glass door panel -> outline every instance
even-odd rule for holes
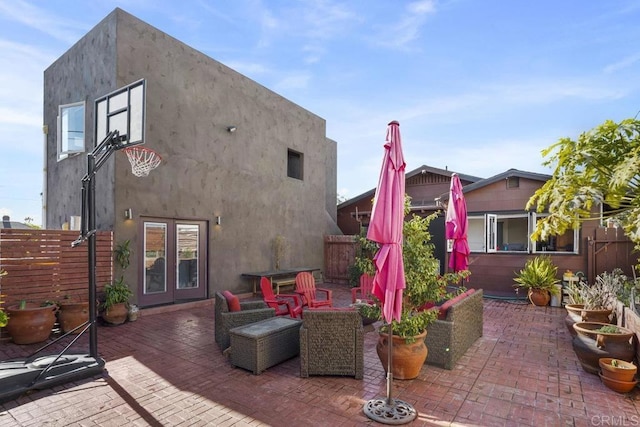
[[[163,223],[158,223],[148,222],[144,224],[144,263],[145,269],[143,293],[146,295],[151,294],[163,293],[167,291],[167,274],[166,267],[167,245],[167,224]]]
[[[176,263],[177,289],[190,289],[198,287],[199,283],[198,279],[199,247],[199,226],[194,224],[176,224],[177,264]]]

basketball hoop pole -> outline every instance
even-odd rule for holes
[[[96,255],[96,220],[95,197],[95,175],[100,168],[114,152],[124,148],[119,132],[117,129],[109,133],[94,149],[87,157],[87,173],[82,179],[82,201],[81,224],[81,234],[77,240],[72,243],[74,247],[88,239],[88,244],[89,304],[89,321],[90,327],[89,352],[90,356],[97,359],[99,357],[97,347],[97,310],[95,302],[97,301]]]

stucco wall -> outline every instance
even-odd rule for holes
[[[95,146],[93,113],[95,99],[116,89],[117,85],[115,73],[116,64],[115,51],[115,17],[111,15],[102,21],[49,67],[44,71],[44,124],[47,130],[46,166],[47,170],[46,190],[46,227],[52,229],[60,229],[65,222],[70,222],[70,215],[81,215],[81,179],[86,174],[87,162],[85,154],[77,155],[58,161],[57,146],[57,128],[56,119],[60,105],[85,101],[85,147],[89,151]],[[101,168],[96,178],[96,189],[100,196],[96,205],[96,222],[99,229],[110,229],[113,225],[113,180],[114,168],[112,159]]]
[[[106,20],[117,20],[116,48],[109,51],[109,61],[116,61],[117,88],[142,78],[146,79],[146,146],[155,150],[163,157],[163,163],[146,178],[136,178],[131,174],[129,162],[122,153],[115,153],[115,197],[113,202],[115,242],[131,239],[134,248],[140,249],[142,244],[139,227],[144,217],[209,220],[209,266],[210,294],[219,289],[249,291],[250,283],[240,277],[240,273],[270,269],[273,265],[273,238],[283,234],[288,247],[281,267],[323,267],[323,235],[336,233],[336,143],[326,138],[326,121],[229,68],[117,8]],[[303,153],[304,180],[287,177],[287,149]],[[79,49],[71,54],[99,60],[106,55],[86,46],[81,53]],[[126,273],[128,283],[137,283],[137,258]],[[133,209],[134,221],[125,221],[121,214],[127,208]],[[215,216],[222,216],[222,226],[214,226]],[[227,126],[237,126],[236,132],[227,132]]]

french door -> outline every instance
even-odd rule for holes
[[[139,280],[138,300],[141,306],[147,306],[207,298],[206,266],[207,254],[207,222],[175,219],[142,218],[140,234],[142,238],[141,246],[141,266]]]

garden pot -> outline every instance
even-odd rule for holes
[[[14,343],[19,344],[31,344],[45,341],[49,338],[56,320],[55,312],[58,306],[52,305],[42,307],[34,304],[27,304],[26,308],[20,309],[17,305],[6,308],[6,311],[9,316],[9,321],[6,328]]]
[[[123,323],[127,320],[128,314],[128,309],[126,303],[118,303],[120,304],[115,304],[108,309],[103,312],[102,315],[103,320],[108,323],[114,325],[119,325]]]
[[[565,320],[565,324],[571,335],[575,336],[577,333],[573,327],[573,324],[580,322],[589,322],[610,323],[609,316],[613,310],[585,310],[583,304],[566,304],[565,308],[568,314]]]
[[[415,342],[411,343],[406,343],[405,339],[395,335],[392,336],[392,373],[394,379],[412,379],[418,376],[428,354],[428,350],[425,344],[426,330],[423,333],[415,337]],[[388,366],[388,354],[389,334],[386,332],[379,332],[379,337],[376,350],[386,374]]]
[[[71,331],[89,320],[89,302],[63,302],[59,304],[60,308],[58,315],[59,322],[63,332],[66,333]],[[79,328],[72,333],[77,334],[81,332],[83,328]]]
[[[549,291],[544,289],[537,289],[533,288],[528,290],[528,297],[531,303],[536,306],[546,306],[549,304],[551,296]]]
[[[611,358],[602,358],[598,360],[602,376],[617,381],[629,382],[633,381],[638,368],[632,363]],[[612,364],[612,360],[616,360],[617,367]]]
[[[613,358],[629,362],[635,357],[634,332],[626,328],[618,327],[621,333],[604,333],[596,330],[602,327],[611,325],[606,323],[590,322],[577,322],[573,326],[577,333],[572,342],[573,348],[582,366],[585,371],[594,374],[598,374],[600,369],[599,359],[604,358]]]
[[[617,392],[622,393],[627,393],[633,390],[637,383],[638,382],[634,380],[630,381],[618,381],[607,377],[600,373],[600,377],[603,383],[609,388]]]

